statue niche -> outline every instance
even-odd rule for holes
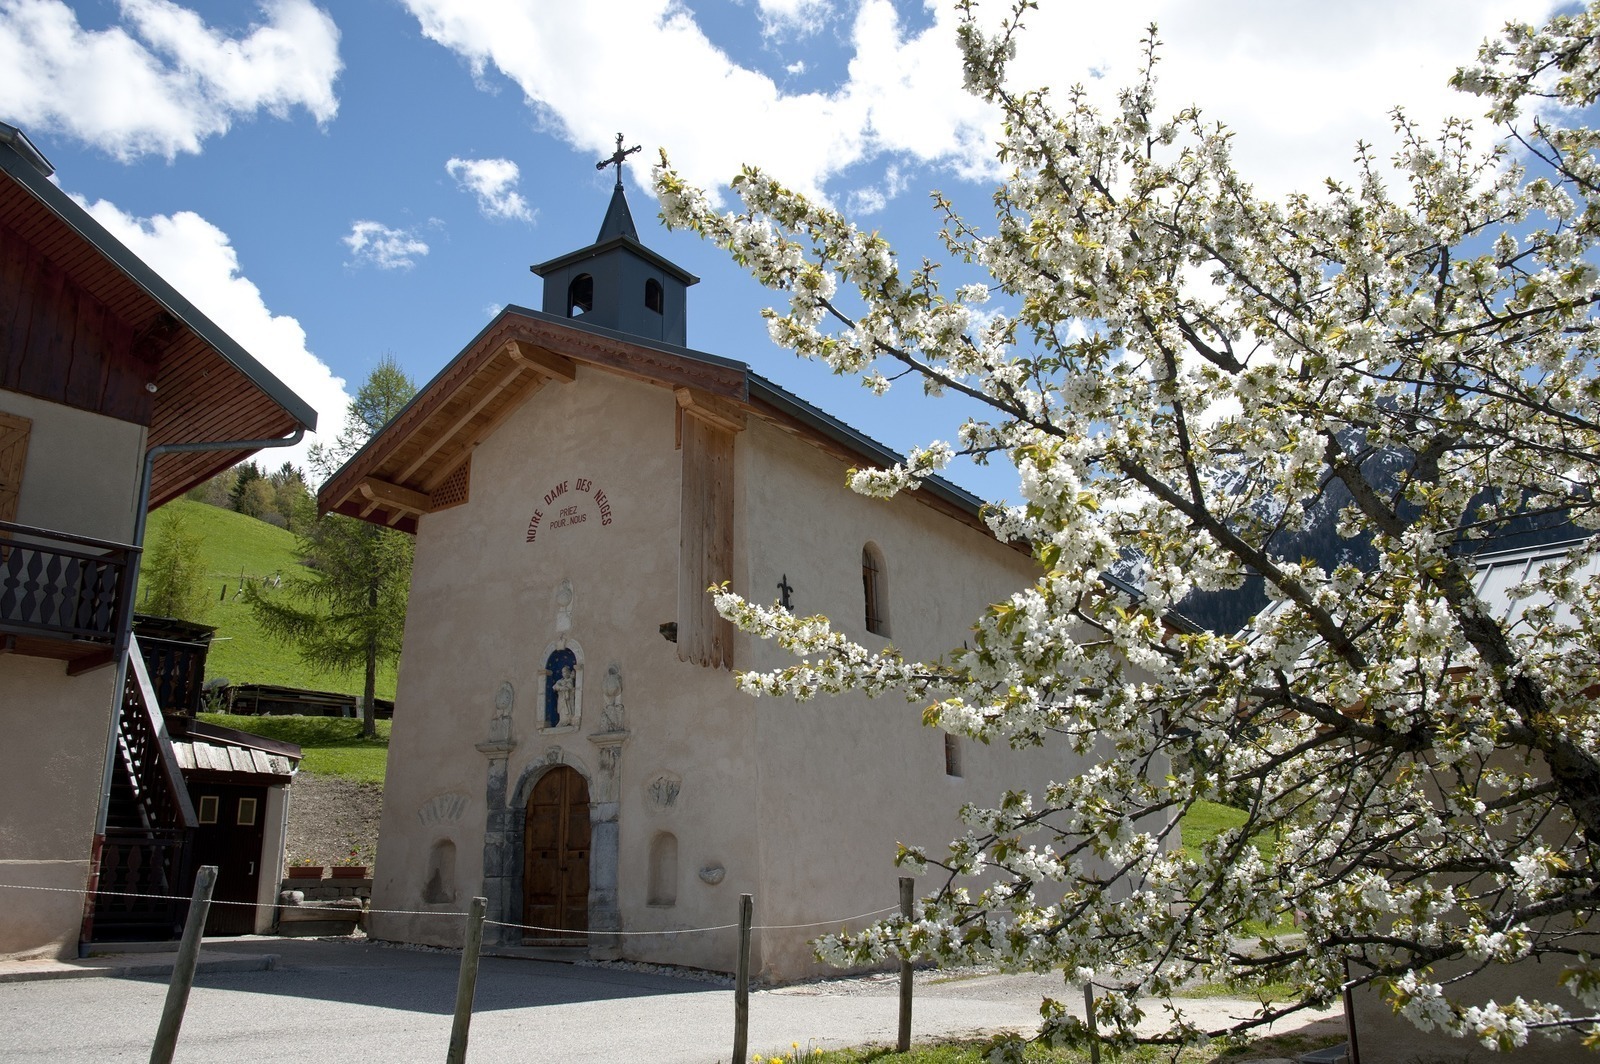
[[[581,666],[575,651],[571,646],[562,646],[549,653],[543,670],[545,690],[543,724],[546,729],[575,726],[578,722],[581,690]]]

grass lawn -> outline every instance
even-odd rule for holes
[[[377,737],[373,739],[360,738],[361,720],[348,718],[300,716],[254,716],[201,713],[198,718],[205,722],[299,745],[305,750],[301,770],[312,774],[333,776],[357,782],[380,784],[384,782],[391,722],[383,720],[376,721]]]
[[[171,515],[182,514],[190,531],[200,538],[211,590],[207,616],[190,619],[219,628],[208,655],[206,679],[224,677],[233,683],[260,683],[343,693],[359,693],[363,682],[360,672],[341,673],[307,668],[293,649],[265,636],[239,593],[242,579],[257,583],[277,572],[286,576],[300,572],[295,537],[287,531],[248,516],[181,498],[152,513],[147,534],[147,550],[163,540]],[[395,666],[379,666],[376,689],[379,698],[393,699],[396,685]]]
[[[903,1055],[883,1046],[824,1051],[792,1048],[776,1055],[754,1052],[750,1058],[753,1064],[894,1064],[984,1064],[989,1043],[981,1041],[956,1041],[913,1048]],[[1307,1051],[1344,1041],[1338,1036],[1315,1038],[1289,1034],[1259,1040],[1246,1047],[1213,1046],[1175,1051],[1170,1048],[1142,1047],[1114,1056],[1107,1051],[1102,1052],[1101,1059],[1112,1064],[1221,1064],[1274,1056],[1292,1058]],[[1091,1057],[1087,1050],[1049,1050],[1030,1044],[1023,1057],[1030,1064],[1090,1064]]]
[[[1247,819],[1247,813],[1234,807],[1207,801],[1197,801],[1181,822],[1182,845],[1185,853],[1194,858],[1199,858],[1202,844],[1224,830],[1243,826]],[[1275,855],[1276,843],[1273,838],[1266,836],[1256,836],[1254,843],[1264,859],[1270,862]]]

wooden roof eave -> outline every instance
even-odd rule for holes
[[[468,457],[472,449],[545,383],[574,381],[580,366],[592,366],[665,387],[689,387],[720,398],[741,401],[747,396],[746,369],[741,364],[638,340],[625,335],[519,307],[508,307],[428,383],[396,417],[326,483],[318,495],[319,509],[414,532],[427,495]],[[476,399],[457,401],[476,388]]]
[[[147,332],[154,379],[145,382],[155,393],[148,408],[147,445],[188,442],[213,442],[288,436],[298,426],[315,429],[317,412],[194,306],[51,181],[22,132],[0,122],[0,186],[9,189],[0,212],[24,242],[39,247],[64,274],[138,332]],[[167,455],[157,461],[150,500],[153,509],[255,452],[242,450]]]

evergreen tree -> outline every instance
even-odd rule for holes
[[[405,534],[334,514],[314,520],[298,540],[306,575],[290,576],[281,594],[268,595],[249,587],[245,593],[267,633],[295,647],[308,665],[340,671],[364,670],[363,735],[375,735],[374,702],[377,664],[398,659],[403,632],[413,551],[412,539]],[[386,353],[350,405],[343,434],[330,447],[313,447],[310,461],[323,477],[360,449],[415,394],[415,384]]]
[[[201,536],[190,528],[183,513],[175,509],[160,511],[155,535],[149,538],[149,546],[139,578],[143,593],[140,609],[144,613],[196,622],[204,621],[211,602],[201,550]]]

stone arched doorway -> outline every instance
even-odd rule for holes
[[[591,845],[590,800],[586,779],[571,766],[557,765],[539,777],[526,800],[523,830],[522,924],[553,930],[527,930],[523,940],[530,944],[582,945],[588,926]]]

